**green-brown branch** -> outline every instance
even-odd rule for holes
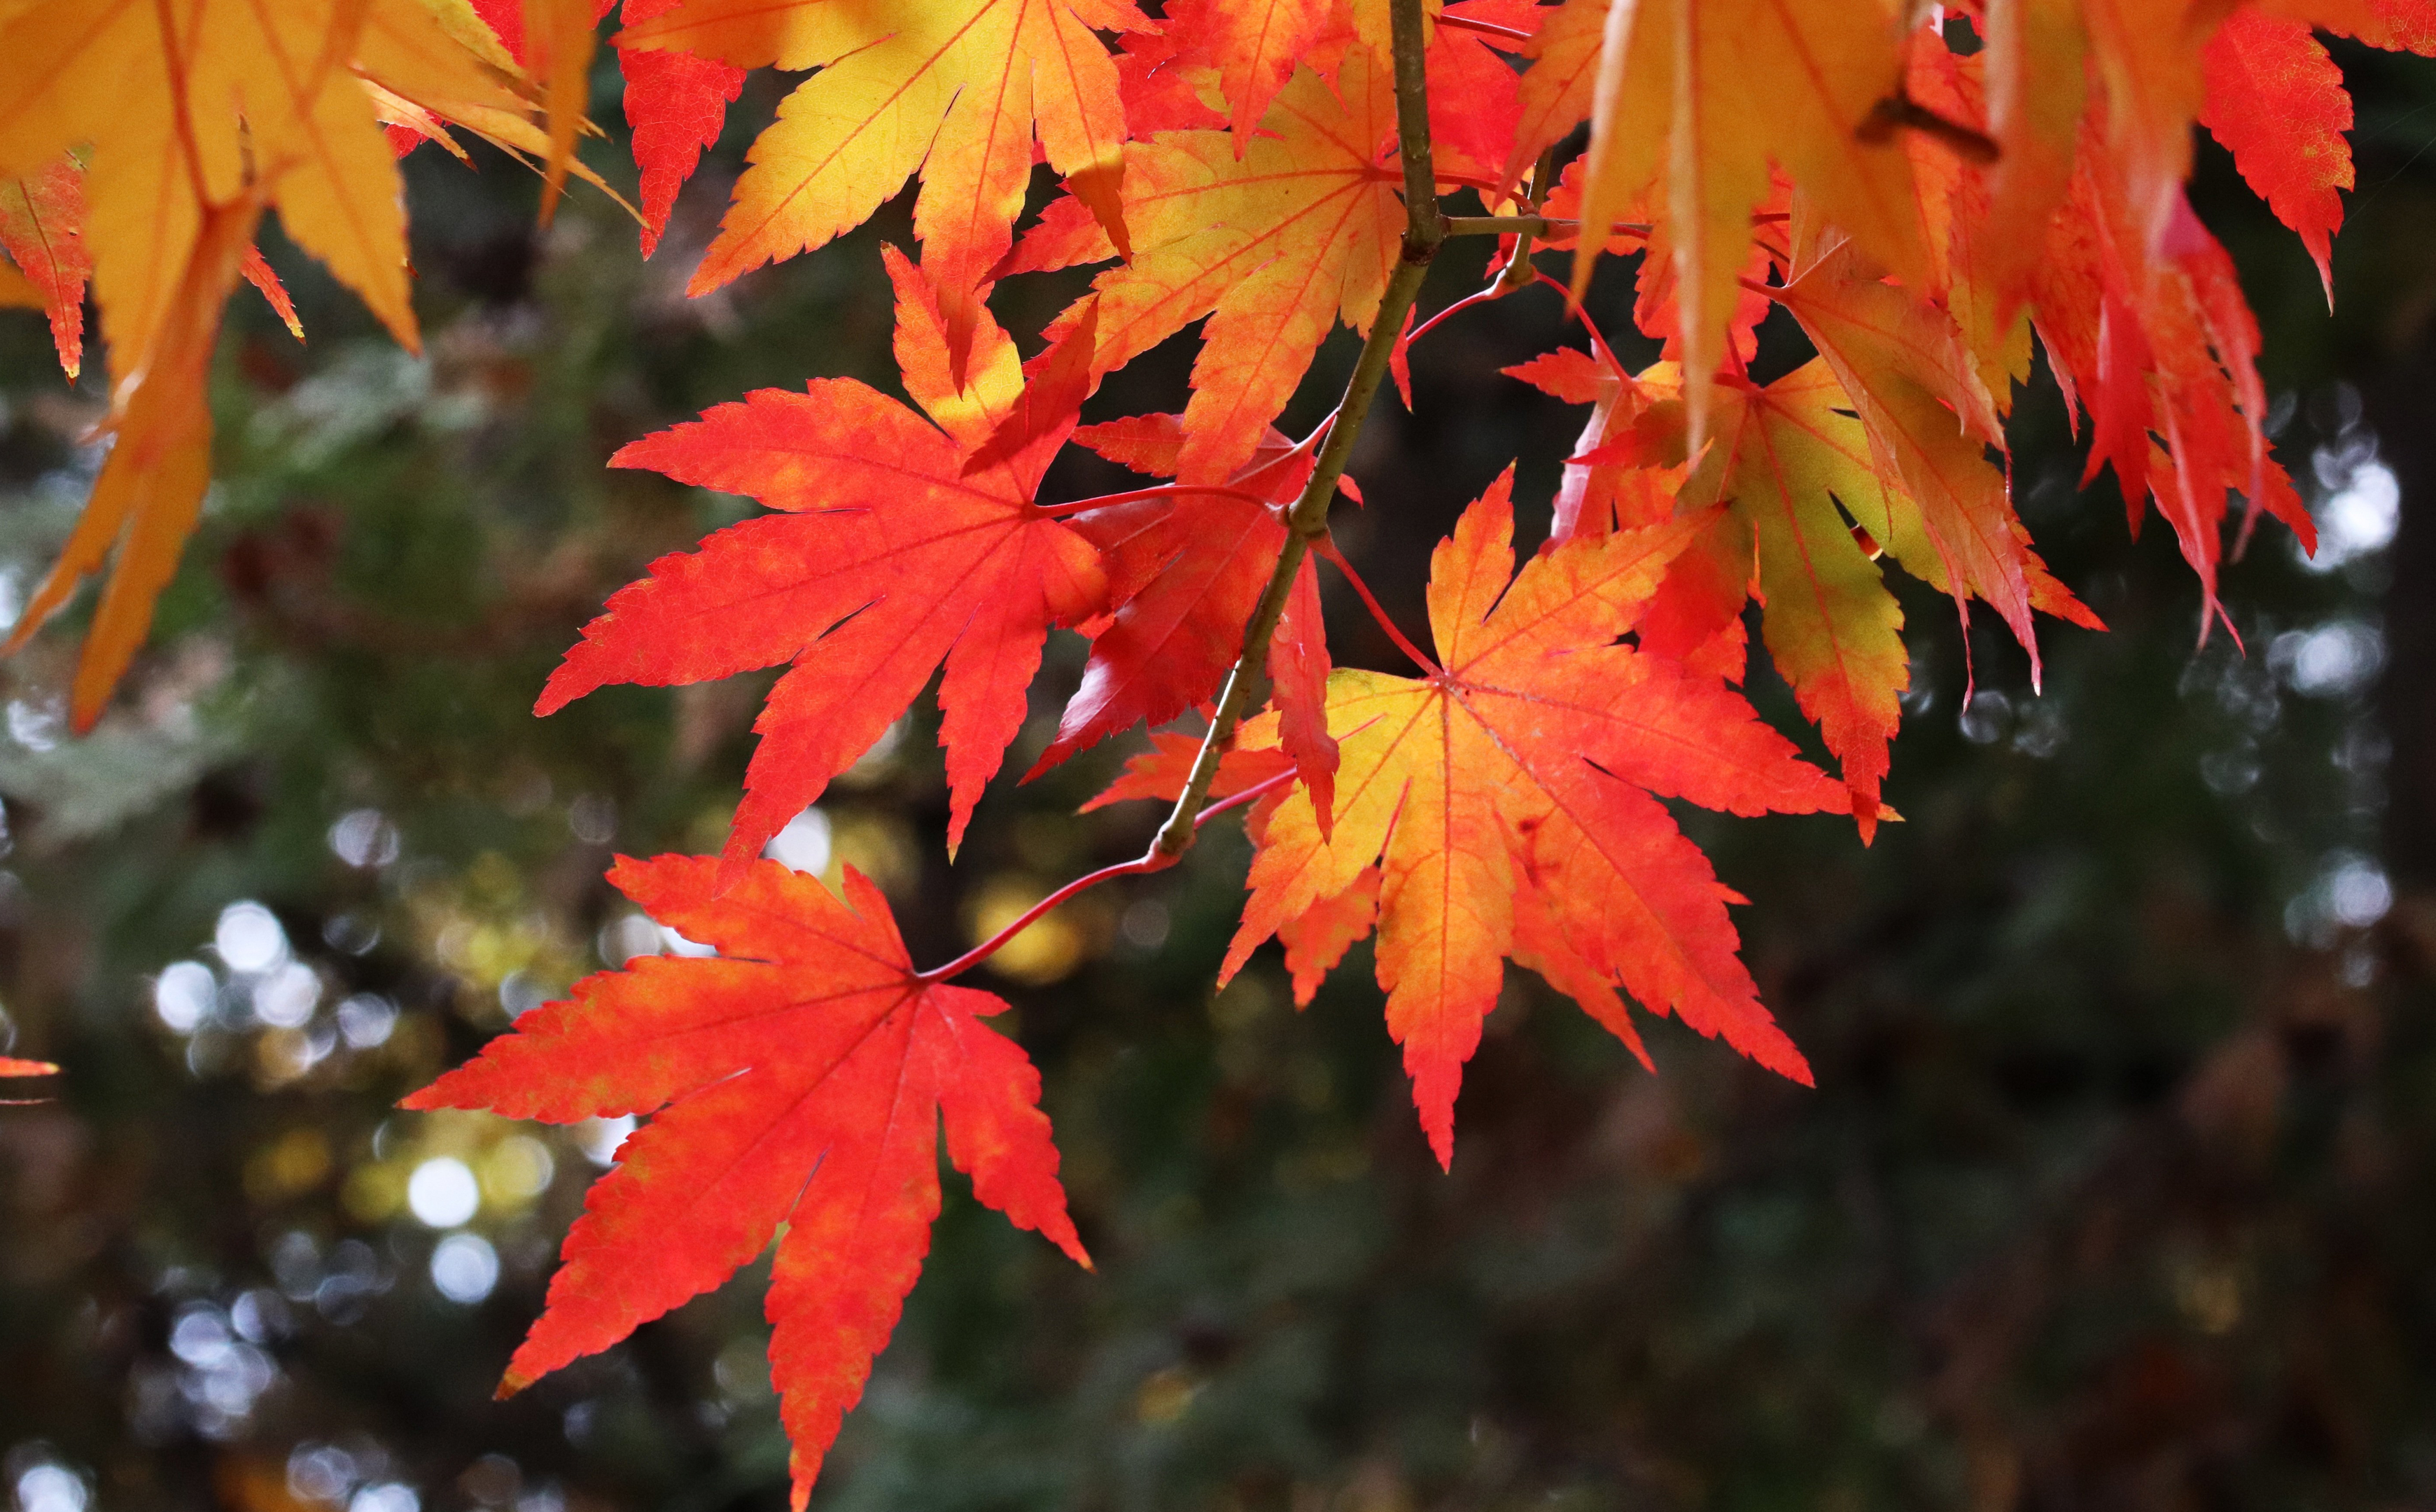
[[[1428,122],[1421,0],[1390,0],[1400,148],[1408,220],[1399,258],[1308,484],[1286,517],[1289,536],[1245,630],[1242,652],[1230,672],[1183,791],[1144,859],[1152,870],[1174,863],[1192,843],[1197,817],[1256,688],[1264,679],[1270,641],[1311,543],[1326,533],[1328,510],[1428,269],[1447,234],[1447,221],[1437,206]]]

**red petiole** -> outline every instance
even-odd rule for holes
[[[1442,669],[1428,656],[1410,641],[1385,613],[1364,580],[1335,547],[1331,539],[1324,536],[1314,542],[1314,549],[1344,574],[1374,619],[1396,646],[1419,668],[1432,676],[1440,675]]]
[[[1209,495],[1237,498],[1273,508],[1275,501],[1241,489],[1215,485],[1192,485],[1172,483],[1105,495],[1040,508],[1042,513],[1060,516],[1138,500],[1191,495]]]
[[[926,986],[947,982],[987,960],[1039,919],[1072,897],[1103,882],[1122,877],[1147,874],[1173,864],[1174,860],[1155,852],[1076,878],[1044,897],[992,936],[946,965],[914,975],[913,981]],[[1251,803],[1297,777],[1298,773],[1290,769],[1201,809],[1192,822],[1196,830],[1220,815]]]

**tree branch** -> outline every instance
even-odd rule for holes
[[[1286,520],[1289,533],[1274,571],[1246,627],[1242,651],[1229,675],[1184,790],[1143,860],[1149,871],[1171,865],[1189,848],[1216,771],[1264,674],[1271,638],[1312,541],[1326,533],[1328,510],[1426,273],[1449,228],[1436,199],[1424,56],[1422,0],[1390,0],[1399,141],[1408,217],[1401,253],[1311,478]]]

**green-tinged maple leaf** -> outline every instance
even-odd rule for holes
[[[1890,515],[1896,506],[1875,472],[1862,424],[1849,413],[1851,401],[1826,363],[1817,360],[1764,388],[1735,378],[1719,381],[1711,442],[1681,490],[1681,502],[1691,509],[1725,504],[1728,511],[1689,551],[1683,582],[1707,600],[1696,607],[1669,604],[1688,620],[1686,639],[1713,633],[1738,615],[1753,573],[1765,602],[1761,635],[1772,660],[1838,761],[1864,835],[1871,831],[1908,672],[1899,607],[1845,513],[1867,520]]]
[[[2034,687],[2041,672],[2032,612],[2039,609],[2096,629],[2099,622],[2040,563],[2010,503],[2007,478],[1987,454],[2004,441],[1999,421],[1961,333],[1941,309],[1878,280],[1849,244],[1821,258],[1776,295],[1802,325],[1853,405],[1883,487],[1870,497],[1845,496],[1844,507],[1876,542],[1893,552],[1910,571],[1953,596],[1959,611],[1973,596],[1992,606],[2029,654]]]
[[[688,483],[753,496],[776,512],[712,534],[698,551],[655,561],[648,578],[618,592],[549,681],[536,707],[545,714],[606,683],[685,684],[790,662],[755,725],[760,736],[725,855],[737,869],[879,738],[944,663],[942,733],[952,796],[951,847],[1021,724],[1048,628],[1079,623],[1101,609],[1106,588],[1095,547],[1032,502],[1043,469],[1070,431],[1088,385],[1088,364],[1058,364],[1053,347],[1027,385],[1009,339],[983,313],[961,390],[949,375],[944,322],[923,272],[891,249],[886,257],[897,292],[897,356],[910,391],[931,420],[853,379],[815,380],[801,393],[766,390],[621,449],[612,465],[651,468]],[[1025,439],[978,468],[1005,426]],[[1077,337],[1088,353],[1091,322],[1087,315]]]
[[[938,1133],[979,1200],[1089,1265],[1068,1211],[1036,1070],[1015,1042],[980,1022],[1007,1005],[986,993],[918,980],[880,892],[849,867],[843,902],[815,879],[762,860],[722,892],[710,858],[619,860],[609,877],[646,913],[719,950],[718,959],[652,957],[577,982],[570,999],[536,1008],[472,1061],[404,1102],[407,1108],[478,1108],[555,1123],[639,1114],[649,1121],[620,1147],[618,1166],[595,1184],[568,1238],[543,1313],[508,1365],[501,1391],[513,1391],[719,1284],[778,1240],[768,1300],[772,1368],[792,1450],[793,1505],[801,1510],[844,1415],[854,1406],[921,1267],[939,1204]]]
[[[1377,965],[1391,1035],[1401,1045],[1422,1125],[1442,1164],[1452,1159],[1455,1091],[1501,985],[1505,958],[1548,963],[1542,972],[1629,1040],[1610,982],[1787,1075],[1807,1081],[1805,1064],[1759,1002],[1724,907],[1731,897],[1656,799],[1663,795],[1740,813],[1841,810],[1846,797],[1721,683],[1620,643],[1675,554],[1709,524],[1703,516],[1566,543],[1513,570],[1509,471],[1474,505],[1433,557],[1429,615],[1444,667],[1418,680],[1344,669],[1331,677],[1328,716],[1341,753],[1331,832],[1324,835],[1307,788],[1260,810],[1247,909],[1224,969],[1231,975],[1268,936],[1287,929],[1303,974],[1348,925],[1305,919],[1358,911],[1365,872],[1379,867]],[[1278,742],[1275,714],[1246,723],[1242,743],[1253,751]],[[1543,910],[1551,928],[1524,928],[1523,910]]]

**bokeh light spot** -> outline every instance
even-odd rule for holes
[[[432,1228],[453,1228],[471,1219],[480,1207],[480,1189],[473,1172],[464,1162],[452,1156],[437,1156],[418,1164],[408,1183],[407,1200],[409,1208],[419,1221]]]
[[[214,947],[232,971],[256,973],[268,970],[287,958],[288,947],[284,930],[270,910],[258,902],[244,900],[224,907],[218,917],[214,933]]]
[[[155,1014],[165,1026],[181,1034],[190,1033],[200,1026],[213,1007],[218,992],[218,980],[208,966],[195,961],[180,961],[165,967],[155,982],[153,999]]]
[[[495,1248],[478,1235],[460,1231],[444,1237],[434,1249],[428,1269],[433,1285],[444,1297],[461,1305],[472,1305],[487,1297],[496,1285],[500,1266]]]

